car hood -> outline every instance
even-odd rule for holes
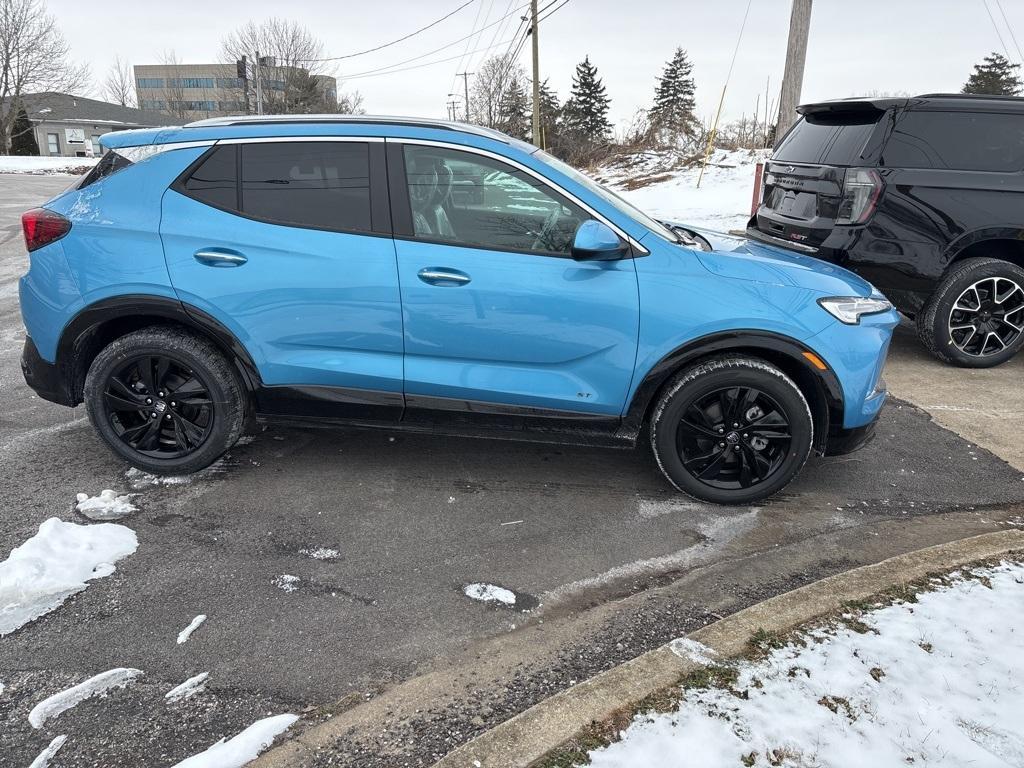
[[[809,256],[741,237],[733,236],[680,224],[685,228],[698,233],[711,244],[713,251],[695,251],[699,261],[707,270],[722,277],[804,288],[833,296],[862,296],[882,295],[870,283],[846,269]]]

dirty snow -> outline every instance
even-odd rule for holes
[[[165,694],[165,698],[172,702],[180,701],[188,698],[204,690],[205,686],[205,682],[209,675],[209,672],[203,672],[186,680]]]
[[[208,749],[177,764],[172,768],[238,768],[255,759],[278,735],[286,730],[299,718],[295,715],[285,714],[270,717],[257,721],[229,740],[222,739]]]
[[[962,579],[919,596],[917,603],[899,603],[856,617],[868,627],[863,634],[841,624],[805,632],[806,648],[793,643],[771,653],[765,660],[738,662],[735,689],[689,689],[675,713],[637,716],[618,743],[589,753],[593,768],[757,766],[899,766],[1024,766],[1024,736],[1021,731],[1024,694],[1024,564],[1005,564],[976,572],[982,579]]]
[[[91,497],[85,493],[77,493],[76,510],[90,519],[103,521],[120,519],[138,510],[129,500],[129,495],[118,495],[114,490],[106,489],[97,496]]]
[[[14,156],[2,155],[0,159],[0,173],[51,174],[63,174],[78,175],[89,169],[98,162],[99,158],[24,156]]]
[[[207,616],[203,614],[196,616],[185,629],[178,633],[177,640],[176,639],[177,644],[182,644],[188,641],[193,632],[206,620]]]
[[[289,593],[296,592],[301,579],[296,576],[288,574],[283,574],[278,576],[272,581],[273,585],[282,590]]]
[[[125,472],[125,477],[129,482],[133,490],[141,490],[148,486],[163,485],[167,486],[189,484],[197,475],[169,476],[158,476],[132,467]]]
[[[75,686],[59,692],[43,700],[30,711],[28,719],[33,728],[38,729],[48,720],[75,706],[88,698],[99,695],[105,695],[109,690],[127,685],[142,674],[141,670],[130,668],[116,668],[94,676]]]
[[[464,589],[464,594],[468,597],[475,600],[486,602],[499,602],[510,606],[515,604],[516,600],[515,594],[511,591],[498,586],[482,583],[475,583],[467,585]]]
[[[681,658],[689,660],[699,664],[709,665],[715,663],[717,654],[714,650],[694,640],[687,638],[677,638],[669,644],[671,651]]]
[[[335,560],[339,558],[341,553],[337,549],[321,547],[307,549],[301,549],[299,553],[313,559],[320,560]]]
[[[679,170],[669,168],[670,158],[658,152],[643,153],[632,159],[631,165],[601,168],[594,175],[627,200],[654,217],[721,232],[745,228],[749,219],[756,163],[766,160],[767,152],[740,150],[716,150],[711,157],[700,187],[696,187],[700,169],[700,164]],[[632,189],[625,188],[642,182],[651,178],[651,183]]]
[[[67,735],[59,735],[53,739],[50,743],[30,764],[29,768],[47,768],[51,760],[61,748],[67,739]]]
[[[8,558],[0,564],[0,637],[57,608],[70,596],[86,588],[88,581],[111,575],[115,570],[114,562],[133,553],[137,547],[136,535],[130,528],[111,523],[81,525],[50,518],[41,524],[37,533],[11,552]]]

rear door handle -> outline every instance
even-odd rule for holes
[[[217,267],[235,267],[243,265],[247,262],[247,258],[241,254],[232,251],[209,249],[205,249],[194,252],[194,258],[200,263],[208,266]]]
[[[469,275],[457,270],[446,268],[423,268],[416,274],[421,281],[432,285],[443,286],[459,286],[467,284],[471,281]]]

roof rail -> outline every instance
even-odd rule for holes
[[[450,130],[494,139],[509,144],[510,138],[506,135],[493,129],[466,123],[447,121],[438,119],[364,115],[322,114],[301,114],[299,115],[251,115],[216,117],[187,123],[184,128],[267,125],[284,124],[385,124]]]
[[[972,100],[989,100],[1024,101],[1024,98],[1018,96],[986,94],[943,93],[930,93],[919,95],[913,98],[942,98]]]

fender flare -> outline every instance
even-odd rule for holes
[[[992,240],[1015,241],[1024,244],[1024,228],[1016,225],[1005,224],[996,226],[988,226],[967,232],[959,236],[948,245],[944,252],[942,265],[943,275],[958,258],[961,253],[968,248],[979,243]]]

